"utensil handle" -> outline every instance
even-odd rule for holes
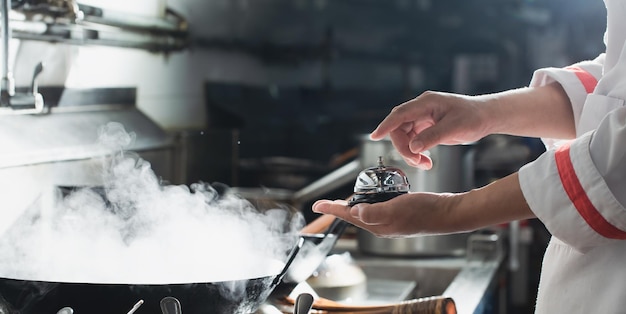
[[[410,300],[402,302],[399,304],[394,306],[389,313],[394,314],[457,314],[456,306],[452,298],[440,296],[433,297],[430,297]]]
[[[289,255],[288,259],[280,273],[275,278],[271,284],[272,289],[279,284],[289,268],[289,267],[294,260],[298,253],[302,247],[304,242],[304,238],[300,237],[297,242],[295,246],[292,249]]]

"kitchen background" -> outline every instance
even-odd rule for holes
[[[528,83],[533,69],[545,66],[561,66],[597,55],[603,49],[604,9],[602,1],[441,0],[343,1],[309,0],[145,0],[131,2],[89,0],[85,4],[132,14],[158,18],[165,17],[165,8],[173,10],[188,22],[188,30],[180,44],[157,51],[91,44],[79,45],[23,40],[16,45],[14,72],[17,86],[29,86],[34,65],[41,60],[46,67],[39,77],[39,85],[81,89],[123,87],[136,88],[136,106],[165,130],[172,132],[184,131],[194,142],[203,140],[189,131],[227,129],[239,131],[237,153],[243,161],[271,156],[281,156],[310,160],[323,165],[355,146],[355,135],[371,131],[393,106],[409,99],[428,89],[475,94],[522,86]],[[239,186],[248,180],[239,175],[233,178],[218,178]],[[208,150],[216,149],[209,143],[205,143]]]
[[[29,90],[37,62],[45,64],[36,82],[47,106],[53,107],[49,120],[77,106],[107,104],[136,107],[140,115],[105,113],[101,119],[86,115],[80,124],[74,119],[34,123],[21,115],[2,115],[4,127],[0,163],[4,176],[0,187],[8,191],[21,189],[14,184],[20,173],[13,169],[36,163],[15,161],[34,156],[35,146],[48,143],[55,152],[74,149],[69,143],[85,144],[97,138],[88,131],[115,117],[138,134],[136,148],[142,148],[142,135],[164,142],[167,153],[154,152],[153,167],[165,182],[187,185],[198,181],[221,182],[234,187],[264,187],[296,191],[358,157],[359,136],[372,131],[392,107],[418,95],[426,89],[474,94],[494,92],[527,85],[534,69],[547,66],[564,66],[583,59],[593,58],[603,50],[602,36],[606,23],[602,1],[568,0],[132,0],[46,1],[13,1],[11,24],[13,31],[8,57],[18,91]],[[481,141],[475,185],[480,185],[507,174],[543,152],[541,143],[533,139],[494,137]],[[351,193],[353,181],[337,186],[319,197],[345,197]],[[531,250],[531,265],[540,263],[543,240]],[[81,185],[90,180],[62,180],[55,176],[54,185]],[[531,222],[536,238],[545,233],[537,223]],[[85,22],[74,22],[77,8],[83,12]],[[303,211],[308,220],[314,218],[304,203]],[[24,205],[22,189],[14,202]],[[71,154],[63,160],[81,159]]]

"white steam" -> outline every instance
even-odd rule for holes
[[[301,215],[279,208],[260,212],[246,200],[230,194],[222,195],[209,184],[198,183],[189,187],[182,185],[164,185],[154,173],[148,162],[124,150],[135,139],[119,124],[111,123],[102,128],[100,143],[118,152],[110,158],[104,158],[104,186],[97,188],[85,187],[73,190],[69,195],[63,195],[59,189],[42,196],[39,202],[25,213],[0,239],[0,277],[61,282],[155,284],[232,281],[276,275],[282,270],[287,254],[296,242],[298,230],[304,224]]]

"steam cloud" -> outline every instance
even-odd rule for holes
[[[219,191],[209,184],[197,183],[190,186],[163,184],[151,169],[150,164],[135,154],[123,150],[134,140],[134,135],[127,133],[121,124],[110,123],[102,128],[99,143],[116,152],[103,160],[103,186],[98,188],[85,187],[73,190],[68,196],[58,189],[43,195],[0,239],[0,277],[60,282],[154,284],[228,281],[277,275],[283,267],[287,254],[295,242],[304,218],[286,209],[277,208],[260,212],[248,201],[231,194],[220,195]]]

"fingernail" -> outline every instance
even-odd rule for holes
[[[425,155],[421,155],[421,163],[420,168],[427,170],[431,169],[433,165],[432,159],[429,157]]]
[[[415,140],[410,143],[410,148],[411,152],[416,153],[418,153],[422,151],[424,147],[424,143],[423,142],[418,140]]]
[[[312,211],[317,213],[321,213],[323,210],[325,206],[325,201],[321,200],[317,200],[312,206]]]

